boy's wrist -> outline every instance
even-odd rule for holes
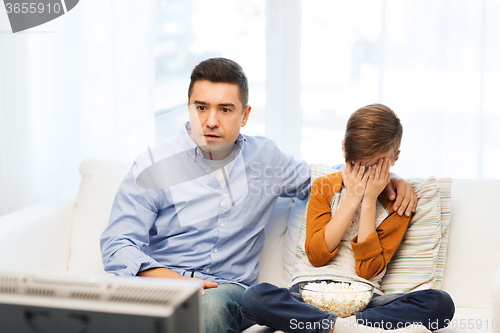
[[[362,200],[362,204],[363,206],[368,205],[375,205],[377,200],[378,196],[374,195],[372,195],[365,193],[365,194]]]
[[[352,208],[357,208],[362,201],[363,197],[362,196],[352,195],[347,195],[343,203]]]

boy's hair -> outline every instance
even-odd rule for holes
[[[394,159],[399,151],[403,130],[400,120],[394,112],[387,106],[380,104],[372,104],[361,108],[354,112],[349,118],[346,126],[346,130],[343,143],[345,156],[346,161],[357,161],[374,158],[375,155],[387,152],[392,152]]]
[[[188,91],[188,99],[190,99],[193,86],[196,81],[205,80],[216,83],[229,83],[238,85],[239,89],[239,94],[240,100],[243,106],[243,110],[245,109],[248,103],[248,80],[241,66],[234,61],[224,58],[210,58],[199,63],[193,70],[191,75],[191,79]]]

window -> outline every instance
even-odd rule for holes
[[[249,103],[252,107],[251,120],[241,132],[253,135],[264,135],[265,131],[264,117],[266,68],[265,63],[265,0],[157,0],[155,57],[156,63],[155,105],[157,142],[161,142],[177,134],[182,125],[188,118],[186,105],[190,74],[194,66],[203,60],[213,57],[225,57],[236,61],[242,66],[249,80]]]
[[[302,84],[301,101],[302,111],[301,150],[306,160],[330,164],[338,163],[342,158],[340,145],[348,115],[363,105],[379,102],[388,105],[400,116],[404,129],[401,157],[394,170],[406,177],[435,175],[462,178],[497,178],[496,167],[500,161],[499,133],[500,111],[494,100],[494,91],[500,91],[499,63],[500,43],[494,34],[499,28],[497,17],[500,12],[500,3],[492,1],[468,1],[396,0],[376,1],[370,0],[346,2],[321,0],[302,1]]]

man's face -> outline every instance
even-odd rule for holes
[[[190,138],[201,148],[205,158],[216,159],[222,159],[228,156],[234,148],[234,144],[240,132],[240,128],[245,126],[251,109],[248,105],[243,112],[243,106],[239,96],[239,88],[237,84],[223,83],[216,83],[205,80],[194,82],[188,106],[189,108],[189,118],[191,125]]]

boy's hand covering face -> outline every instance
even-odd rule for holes
[[[365,172],[366,170],[365,166],[361,166],[361,162],[355,162],[354,164],[346,163],[346,166],[342,172],[343,182],[347,192],[347,196],[356,199],[360,202],[363,198],[369,176],[369,172]]]
[[[363,199],[376,200],[380,194],[388,184],[390,180],[390,169],[391,163],[389,159],[385,158],[386,159],[380,159],[377,164],[368,167],[367,173],[369,174],[367,185]]]

